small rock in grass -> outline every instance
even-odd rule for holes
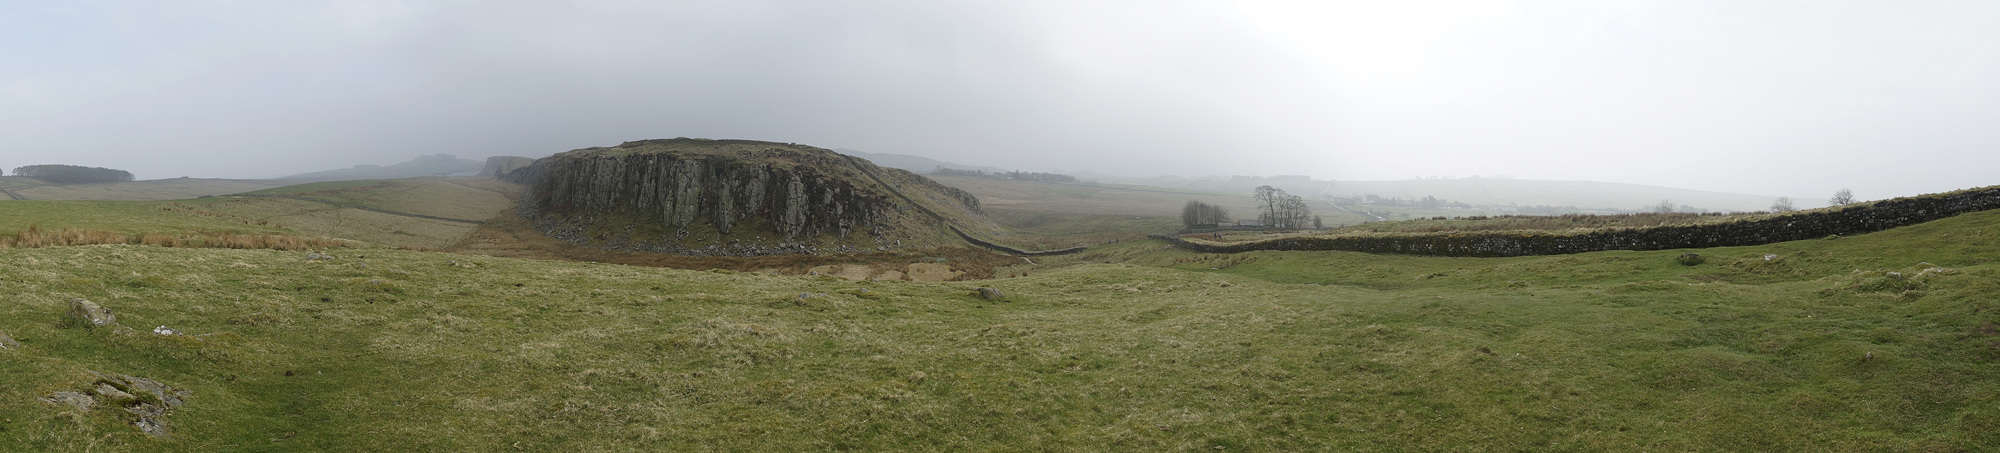
[[[1763,256],[1763,261],[1772,261],[1778,259],[1780,255],[1772,254],[1767,254]]]
[[[166,326],[159,326],[153,329],[153,333],[160,335],[180,335],[184,333]]]
[[[47,397],[41,399],[44,401],[53,404],[70,406],[79,411],[89,411],[96,403],[95,398],[83,393],[63,391],[61,392],[56,392]]]
[[[0,331],[0,350],[10,350],[19,349],[20,347],[19,343],[7,335],[4,331]]]
[[[1676,262],[1685,266],[1692,266],[1700,264],[1706,261],[1701,255],[1694,253],[1684,253],[1676,258]]]
[[[116,316],[112,311],[93,302],[80,298],[74,298],[71,302],[71,306],[68,317],[75,322],[82,323],[89,327],[104,326],[116,324]]]
[[[1000,299],[1006,296],[1002,291],[995,288],[987,287],[981,287],[977,290],[979,296],[984,299]]]

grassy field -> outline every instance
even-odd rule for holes
[[[189,199],[201,196],[243,192],[273,187],[273,183],[262,180],[239,180],[182,178],[108,183],[59,185],[22,177],[0,177],[0,186],[28,200],[145,201]]]
[[[1248,194],[1232,195],[1186,189],[1161,188],[1146,186],[1098,186],[1028,182],[975,177],[926,175],[940,182],[972,193],[980,199],[983,207],[1000,212],[1034,212],[1052,214],[1079,214],[1095,216],[1137,216],[1171,218],[1177,225],[1150,233],[1169,232],[1180,228],[1177,224],[1181,211],[1188,201],[1193,200],[1224,207],[1236,219],[1256,219],[1260,209]],[[1310,209],[1328,225],[1357,224],[1369,219],[1365,216],[1341,211],[1322,203],[1308,200]],[[1003,214],[1001,221],[1008,221]]]
[[[419,450],[474,451],[742,450],[1609,451],[1979,451],[2000,443],[2000,271],[2000,212],[1985,212],[1857,237],[1694,251],[1709,259],[1696,267],[1674,263],[1684,250],[1491,259],[1400,257],[1331,252],[1186,253],[1152,241],[1131,241],[1002,269],[1003,278],[976,282],[857,282],[833,278],[664,269],[377,249],[346,249],[332,262],[306,262],[300,252],[107,246],[0,249],[0,328],[23,345],[0,358],[0,451]],[[115,407],[80,411],[36,401],[56,391],[89,391],[98,379],[83,370],[142,376],[192,393],[167,419],[172,438],[147,438]],[[64,327],[63,312],[76,296],[103,303],[134,329]],[[1006,290],[1004,302],[968,295],[977,285]],[[1081,221],[1043,224],[1050,231],[1090,227]],[[152,334],[159,324],[200,336]]]
[[[465,220],[485,220],[514,205],[515,200],[503,194],[506,183],[489,178],[452,178],[431,177],[391,180],[340,181],[308,184],[261,190],[251,194],[270,195],[290,195],[342,204]]]

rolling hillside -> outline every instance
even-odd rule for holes
[[[0,354],[0,449],[28,451],[405,450],[895,450],[1974,451],[2000,443],[2000,309],[1999,212],[1990,211],[1842,239],[1698,250],[1709,262],[1689,267],[1675,262],[1683,250],[1505,258],[1426,258],[1334,252],[1188,253],[1136,240],[997,269],[997,280],[935,283],[662,269],[363,248],[333,250],[336,261],[307,261],[302,252],[107,245],[1,250],[0,289],[0,330],[13,340]],[[152,418],[169,437],[145,435],[129,410],[164,400],[104,396],[141,378],[181,403]],[[63,315],[77,297],[112,308],[125,328],[66,325]],[[999,300],[970,295],[980,285],[1005,291]]]

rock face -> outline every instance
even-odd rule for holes
[[[903,170],[887,169],[821,148],[772,142],[681,138],[627,142],[612,148],[589,148],[560,153],[498,177],[526,185],[519,213],[544,233],[577,244],[602,248],[704,255],[758,255],[875,249],[915,238],[948,238],[950,225],[991,232],[992,226],[979,212],[978,200],[969,194]]]
[[[507,175],[533,164],[534,159],[524,157],[508,156],[494,156],[488,158],[484,168],[478,176],[485,177],[491,177],[505,179]]]

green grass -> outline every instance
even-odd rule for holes
[[[190,199],[208,195],[216,195],[266,188],[272,185],[256,180],[238,180],[183,178],[84,184],[53,184],[29,178],[17,177],[0,177],[0,187],[5,187],[27,200],[118,201],[152,201]]]
[[[284,232],[282,228],[245,222],[246,218],[217,215],[197,215],[186,209],[169,210],[175,206],[168,202],[136,201],[31,201],[0,201],[0,234],[12,235],[34,224],[44,229],[74,228],[107,230],[127,235],[146,233],[173,234],[208,231],[246,233]]]
[[[1148,240],[1099,247],[1080,255],[1040,258],[1027,277],[960,283],[883,283],[504,259],[389,250],[351,250],[332,263],[306,263],[299,253],[113,246],[0,250],[0,328],[25,346],[0,358],[0,451],[409,450],[487,451],[712,450],[1688,451],[1975,451],[2000,442],[2000,315],[2000,275],[1989,263],[2000,251],[2000,213],[1987,212],[1857,237],[1706,250],[1707,264],[1681,267],[1675,250],[1491,259],[1399,257],[1331,252],[1185,253]],[[173,439],[145,439],[113,409],[78,415],[33,399],[91,383],[83,369],[145,376],[195,392],[188,405],[168,417]],[[201,340],[59,326],[70,297],[85,297],[116,309],[125,325],[213,335]],[[997,303],[966,295],[981,284],[1005,289],[1011,300]]]
[[[246,192],[247,194],[264,195],[302,195],[316,192],[343,189],[380,186],[392,183],[396,180],[352,180],[319,182],[293,185]]]
[[[496,191],[458,184],[464,180],[491,181],[491,178],[413,178],[396,180],[346,181],[307,184],[253,192],[253,194],[291,195],[349,205],[467,220],[484,220],[512,206],[515,201]]]

